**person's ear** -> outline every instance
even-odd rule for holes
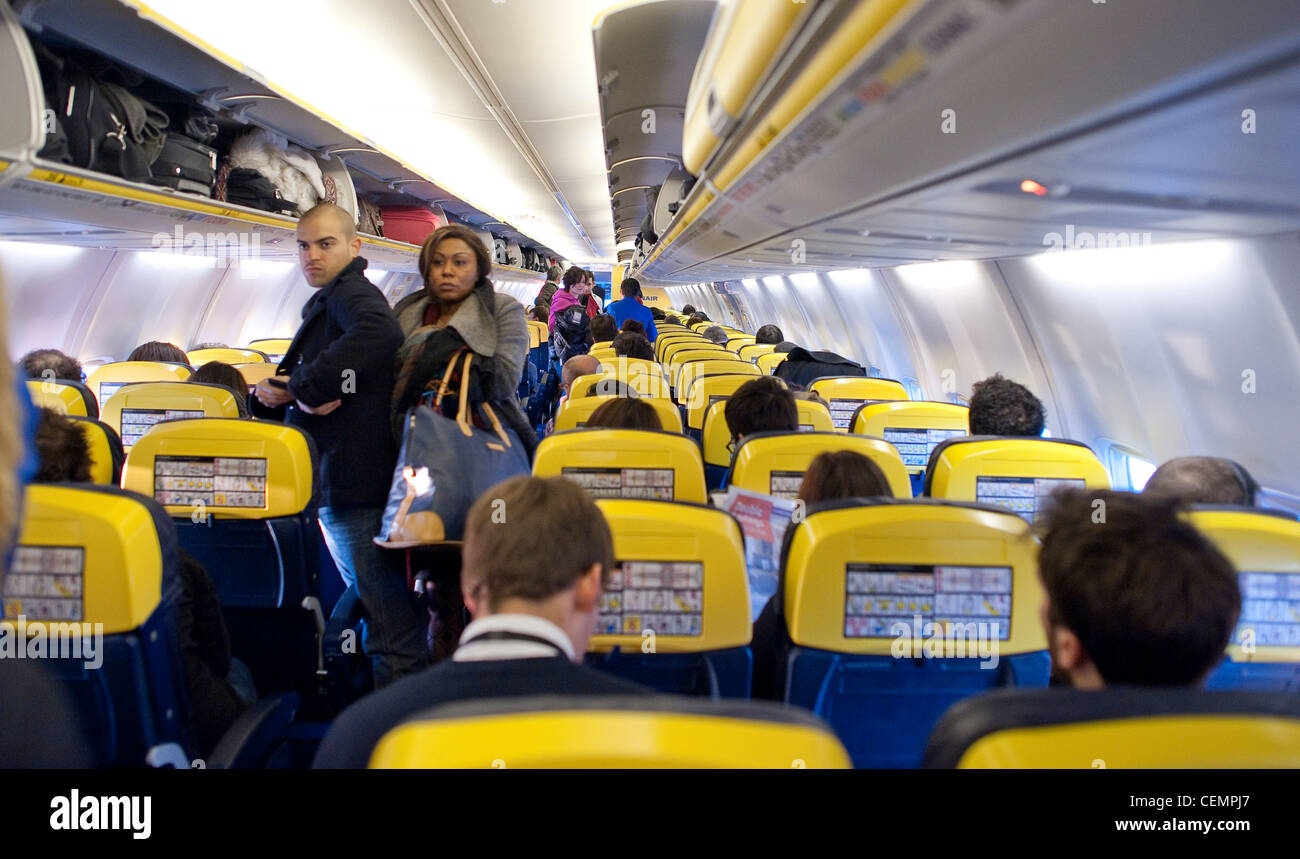
[[[1064,671],[1077,671],[1087,663],[1088,658],[1080,640],[1071,630],[1062,626],[1055,626],[1049,630],[1054,646],[1052,651],[1060,669]]]
[[[362,247],[362,241],[359,235],[350,241],[351,254],[354,258],[359,255]]]
[[[484,588],[482,583],[466,578],[462,578],[462,594],[464,603],[471,616],[476,618],[485,613],[486,603],[484,596]]]
[[[602,587],[603,565],[597,562],[587,569],[578,580],[575,590],[575,608],[582,613],[589,613],[595,611],[599,603]]]

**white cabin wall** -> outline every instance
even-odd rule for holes
[[[1099,450],[1110,441],[1129,447],[1156,464],[1177,456],[1197,454],[1225,456],[1239,461],[1267,486],[1300,495],[1300,434],[1294,428],[1300,400],[1300,296],[1295,287],[1295,272],[1300,270],[1300,249],[1294,236],[1230,240],[1082,254],[1055,254],[998,263],[1047,362],[1056,396],[1072,435]],[[1246,371],[1253,371],[1255,393],[1248,393]]]
[[[909,345],[924,395],[927,399],[966,402],[974,383],[997,373],[1027,386],[1042,399],[1047,410],[1047,425],[1055,437],[1069,437],[1069,429],[1056,403],[1047,377],[998,271],[994,264],[965,261],[905,266],[881,271],[899,314],[901,324],[909,334]]]
[[[113,262],[114,251],[66,246],[17,242],[0,242],[0,274],[10,322],[9,347],[14,361],[30,350],[45,348],[71,349],[77,325],[94,290]]]

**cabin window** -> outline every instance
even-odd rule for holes
[[[1155,465],[1147,459],[1128,449],[1112,444],[1109,451],[1109,470],[1112,487],[1117,490],[1141,491],[1156,469]]]

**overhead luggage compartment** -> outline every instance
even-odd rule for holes
[[[653,209],[658,187],[681,164],[681,146],[686,98],[691,75],[718,5],[712,0],[657,0],[623,5],[599,17],[593,26],[597,78],[600,83],[600,103],[616,243],[634,242],[648,213]]]
[[[690,283],[792,271],[880,266],[939,259],[990,259],[1038,253],[1072,239],[1080,247],[1264,234],[1300,230],[1300,102],[1300,5],[1288,0],[1262,0],[1246,5],[1207,0],[1147,0],[1141,3],[1067,3],[1048,0],[862,0],[834,5],[840,16],[810,17],[787,50],[798,57],[778,59],[747,114],[721,144],[637,276]]]

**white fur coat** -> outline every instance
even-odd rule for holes
[[[300,212],[305,212],[327,196],[321,169],[312,154],[297,146],[289,144],[284,136],[258,128],[233,141],[228,157],[233,168],[255,169],[276,186],[284,198],[297,204]]]

